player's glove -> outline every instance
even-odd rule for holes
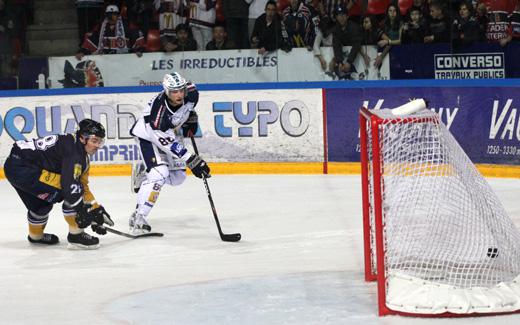
[[[110,226],[114,226],[114,223],[104,208],[104,207],[100,206],[97,208],[89,211],[90,205],[84,205],[78,210],[76,218],[76,222],[79,228],[85,228],[93,224],[101,227],[104,223]],[[93,230],[97,232],[94,228]],[[102,229],[104,230],[106,234],[106,230]]]
[[[197,155],[192,155],[186,162],[186,164],[191,170],[194,175],[198,178],[203,178],[201,177],[207,178],[211,177],[210,173],[210,169],[206,162],[199,156]]]
[[[106,229],[103,227],[103,223],[109,226],[113,226],[115,224],[114,223],[110,216],[106,211],[103,206],[99,206],[99,207],[90,212],[95,214],[94,219],[92,223],[92,230],[98,234],[103,235],[107,233]]]
[[[195,111],[191,111],[189,117],[186,122],[182,125],[183,137],[188,137],[192,136],[196,134],[198,129],[198,116],[196,112]]]
[[[75,221],[79,228],[85,228],[89,226],[90,226],[94,219],[95,215],[89,211],[91,205],[87,204],[81,204],[81,206],[77,212],[76,218]]]

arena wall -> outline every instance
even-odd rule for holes
[[[517,105],[520,101],[520,79],[499,80],[443,80],[328,82],[199,85],[200,99],[197,108],[199,114],[200,128],[197,138],[199,149],[204,158],[211,163],[213,173],[331,173],[352,174],[359,173],[359,144],[358,109],[362,106],[373,108],[391,108],[402,104],[413,98],[426,98],[432,110],[436,111],[472,160],[485,176],[502,177],[520,177],[520,117]],[[101,121],[107,128],[107,143],[93,158],[92,175],[129,175],[132,161],[140,157],[129,130],[142,108],[161,88],[156,86],[138,87],[122,87],[5,91],[0,93],[0,167],[8,154],[13,142],[47,135],[74,131],[78,120],[87,117]]]

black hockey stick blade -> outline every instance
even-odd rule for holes
[[[241,234],[239,233],[228,234],[224,234],[222,233],[220,237],[221,237],[222,241],[231,242],[236,242],[240,241],[241,237]]]
[[[156,232],[152,232],[134,235],[132,234],[123,232],[112,228],[106,227],[104,227],[106,230],[108,232],[129,238],[134,239],[145,237],[162,237],[165,235],[162,233]]]

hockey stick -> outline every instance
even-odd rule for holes
[[[107,227],[103,227],[106,231],[115,234],[129,238],[134,239],[145,237],[161,237],[165,235],[162,233],[156,232],[152,232],[140,234],[135,235],[127,233],[111,228]]]
[[[219,233],[220,237],[222,241],[231,242],[238,242],[241,238],[241,234],[239,233],[228,234],[224,234],[221,229],[221,228],[214,203],[212,197],[207,181],[206,177],[203,175],[202,177],[205,187],[206,192],[208,197],[213,214]],[[195,154],[199,155],[197,147],[193,135],[190,136],[190,137]]]

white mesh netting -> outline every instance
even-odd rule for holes
[[[520,287],[506,289],[513,292],[492,294],[491,300],[500,300],[496,296],[514,296],[506,301],[507,309],[496,310],[495,304],[480,301],[472,303],[471,292],[477,288],[489,291],[508,283],[516,287],[515,280],[520,274],[520,234],[490,187],[474,166],[452,135],[433,112],[426,110],[410,116],[395,117],[387,110],[381,110],[374,114],[386,120],[379,127],[381,169],[382,175],[382,206],[384,230],[385,264],[387,279],[387,305],[397,310],[426,313],[454,312],[459,313],[512,311],[520,308]],[[372,158],[371,149],[370,122],[367,127],[370,167]],[[371,209],[371,242],[375,243],[373,208]],[[459,301],[458,295],[467,296],[468,300],[451,305],[454,300]],[[370,205],[373,206],[373,183],[370,187]],[[439,296],[444,296],[445,302],[435,301]],[[375,268],[375,254],[372,252],[372,264]]]

